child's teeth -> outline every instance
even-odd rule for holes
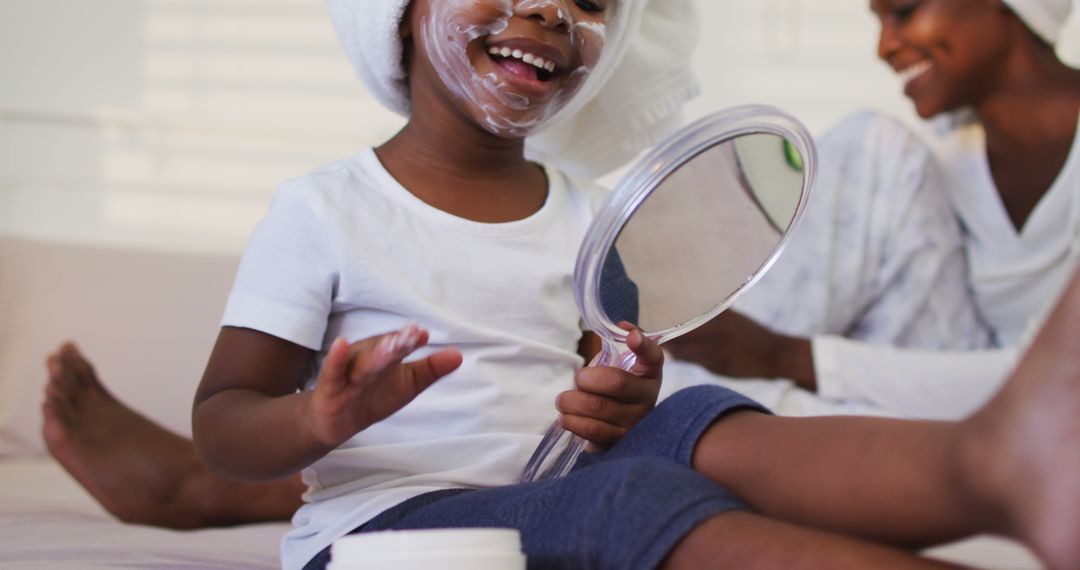
[[[554,72],[556,68],[555,63],[534,54],[517,49],[492,47],[487,51],[492,55],[510,58],[510,57],[521,60],[539,69]]]

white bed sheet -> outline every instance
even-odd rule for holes
[[[7,570],[130,568],[176,569],[279,569],[278,547],[281,536],[289,528],[286,523],[191,531],[178,531],[121,523],[106,512],[53,460],[37,459],[0,459],[0,568]]]

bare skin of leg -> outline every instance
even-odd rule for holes
[[[801,527],[750,513],[733,512],[720,515],[706,521],[697,527],[678,544],[661,566],[664,570],[725,568],[756,569],[856,569],[874,568],[907,569],[943,569],[956,567],[947,563],[919,557],[911,553],[837,534]]]
[[[125,522],[183,529],[274,521],[287,521],[301,504],[301,494],[306,488],[297,476],[274,482],[256,483],[228,480],[206,469],[196,455],[192,442],[160,427],[115,399],[100,382],[91,366],[70,342],[47,358],[49,379],[44,406],[44,438],[52,456],[114,516]]]
[[[1006,533],[1020,538],[1033,547],[1052,568],[1080,568],[1080,403],[1080,277],[1076,277],[1059,302],[1053,314],[1005,387],[987,406],[966,422],[969,442],[965,449],[967,461],[979,475],[974,478],[978,495],[998,498],[995,511],[1007,514]]]
[[[1053,568],[1080,568],[1080,453],[1080,282],[1079,278],[1070,285],[1054,313],[1002,391],[987,406],[963,423],[943,423],[857,418],[779,418],[750,412],[736,413],[715,423],[703,436],[693,458],[695,468],[733,491],[769,518],[906,547],[925,546],[985,531],[1023,539]]]

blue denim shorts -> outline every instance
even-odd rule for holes
[[[518,528],[530,569],[644,569],[657,567],[680,540],[700,523],[723,512],[751,510],[747,505],[731,493],[690,468],[696,442],[710,425],[729,412],[747,409],[768,413],[760,405],[724,387],[698,386],[678,392],[661,403],[607,453],[583,455],[572,471],[562,478],[481,490],[457,489],[426,493],[397,505],[352,532],[446,528]],[[304,569],[322,569],[329,561],[329,549],[324,549]]]

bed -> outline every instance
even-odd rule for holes
[[[121,523],[102,509],[46,452],[41,436],[40,408],[45,382],[44,357],[62,341],[73,338],[94,362],[101,378],[117,398],[180,434],[189,435],[190,402],[217,330],[217,323],[237,262],[237,254],[154,251],[56,243],[0,236],[0,569],[108,568],[278,568],[277,543],[288,526],[282,523],[193,531],[178,531]],[[1024,569],[1040,567],[1026,550],[1008,541],[983,537],[933,550],[932,555],[981,568]]]

